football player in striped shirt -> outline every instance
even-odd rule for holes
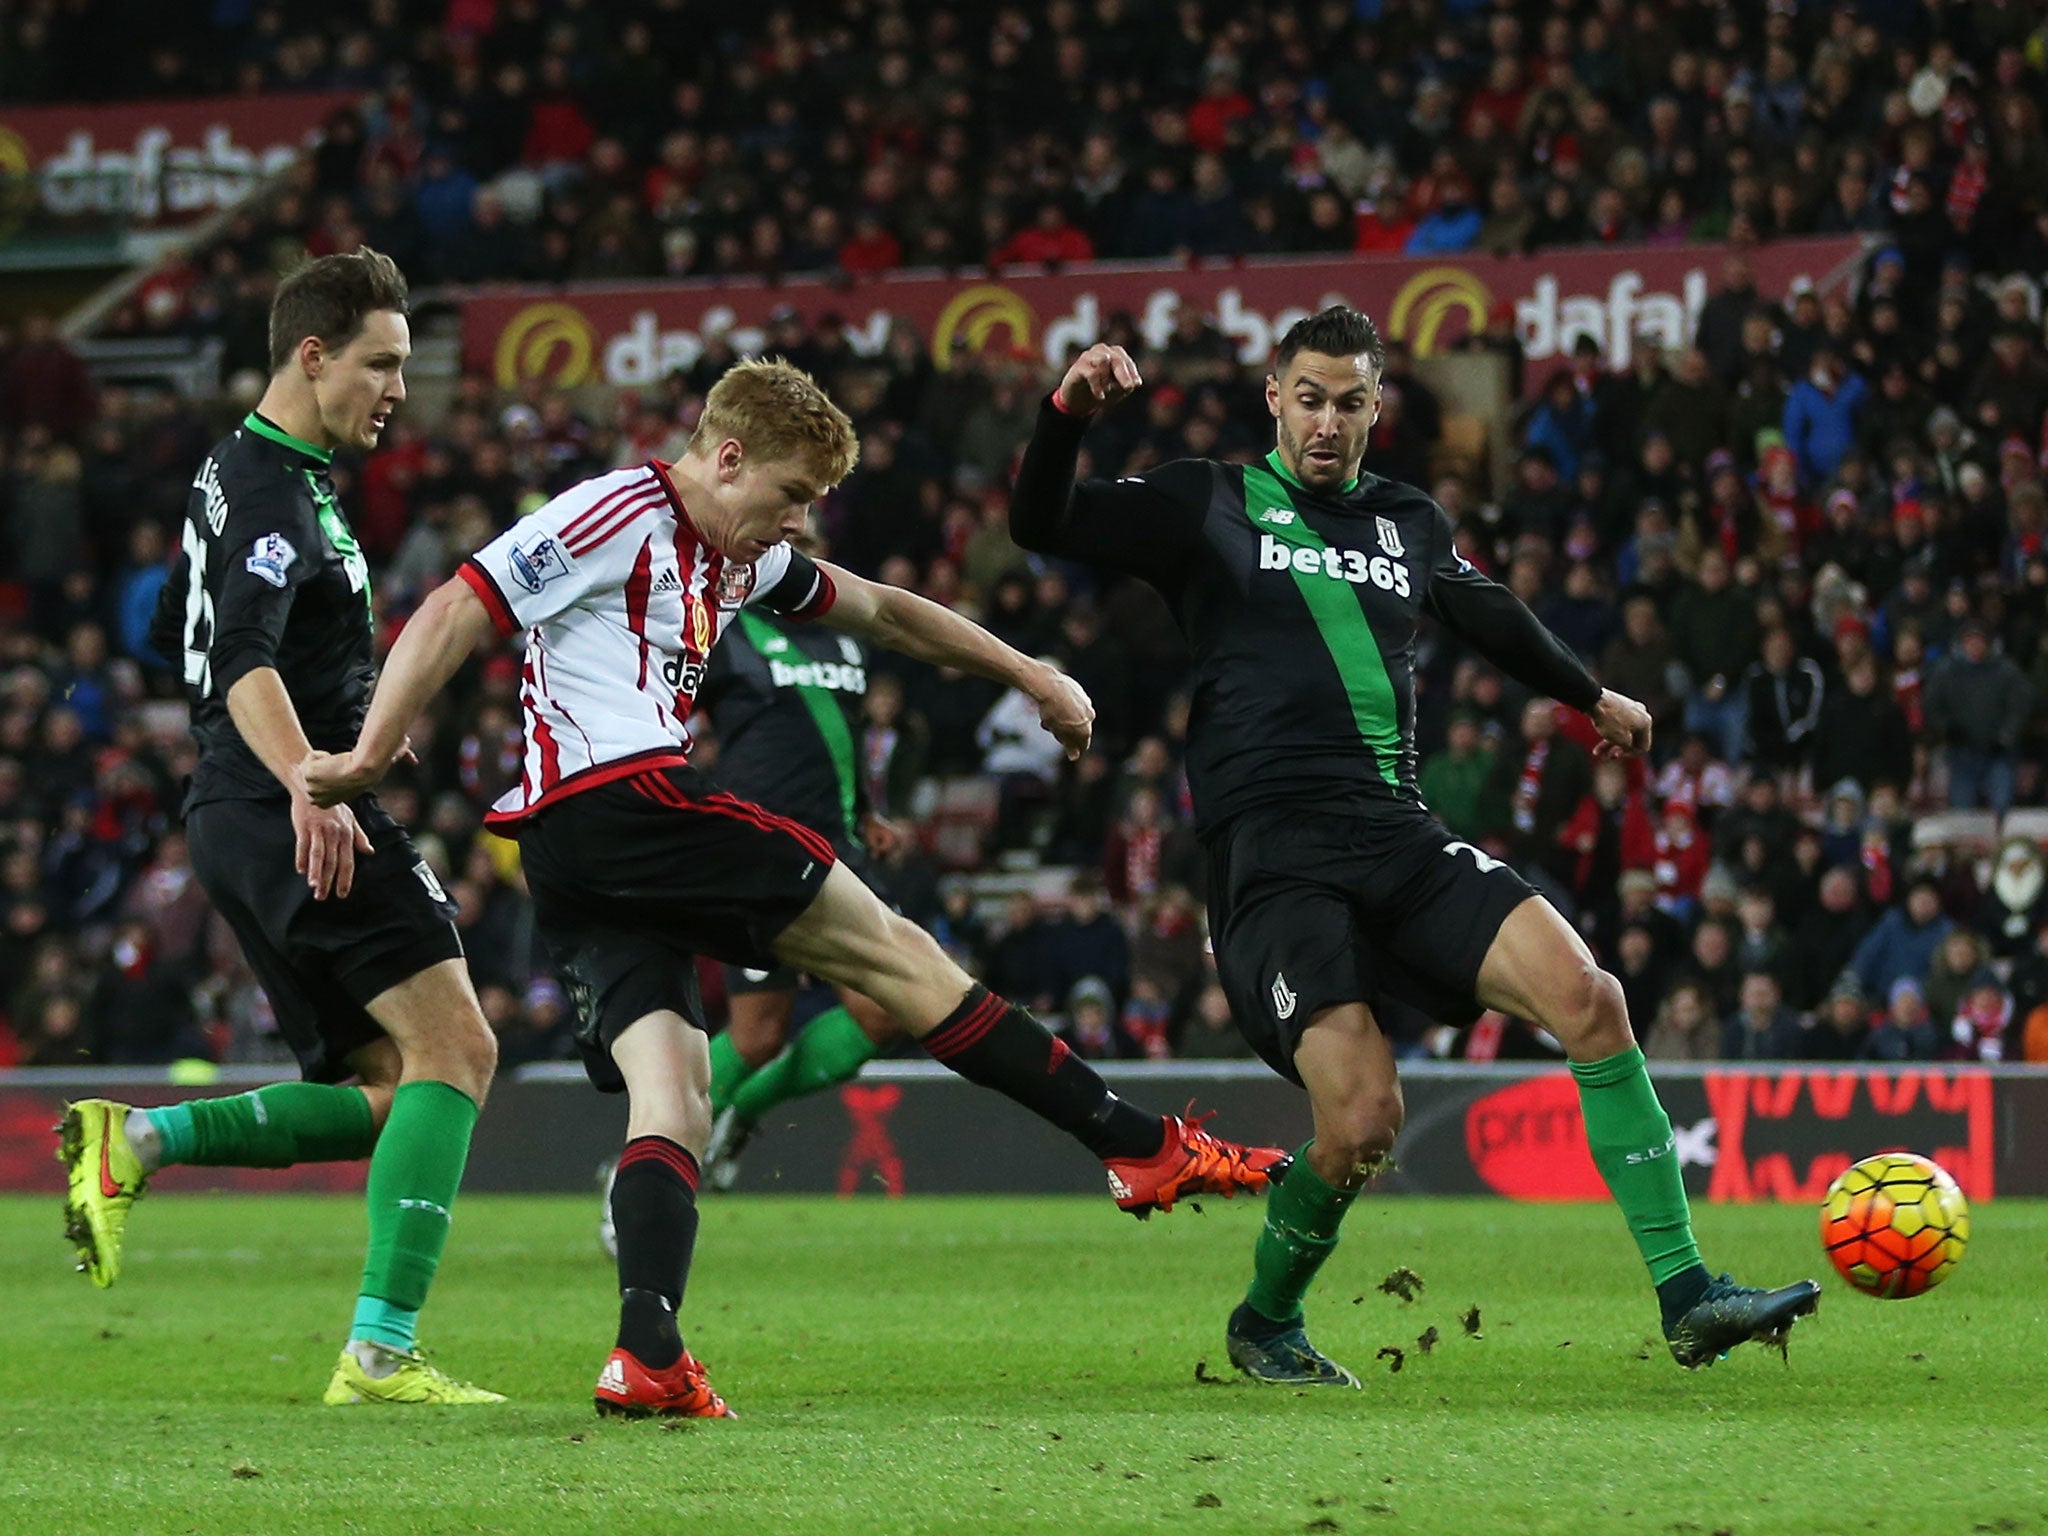
[[[354,751],[311,762],[306,773],[316,802],[339,803],[375,784],[403,749],[406,727],[470,654],[492,637],[523,633],[526,757],[520,782],[495,805],[487,823],[518,840],[541,934],[576,1006],[579,1047],[596,1086],[629,1094],[628,1132],[612,1192],[621,1294],[620,1335],[594,1391],[600,1413],[723,1416],[728,1411],[683,1343],[676,1318],[697,1229],[696,1184],[711,1121],[709,1055],[693,965],[698,954],[757,969],[790,966],[869,996],[958,1074],[1003,1093],[1071,1134],[1104,1162],[1117,1205],[1142,1217],[1193,1193],[1263,1189],[1284,1153],[1229,1144],[1186,1121],[1134,1108],[1027,1013],[973,982],[923,930],[892,912],[838,859],[825,836],[713,787],[689,763],[688,721],[719,634],[746,609],[827,623],[880,645],[1016,687],[1038,702],[1043,723],[1076,756],[1089,740],[1094,709],[1076,683],[941,606],[793,551],[810,504],[852,470],[858,447],[850,421],[806,373],[778,359],[739,363],[712,389],[685,457],[612,472],[573,488],[502,533],[424,602],[393,648]]]

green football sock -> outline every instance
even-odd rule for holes
[[[1310,1165],[1308,1155],[1312,1141],[1299,1148],[1282,1182],[1268,1190],[1265,1220],[1255,1245],[1254,1278],[1246,1296],[1246,1305],[1271,1322],[1289,1322],[1301,1316],[1303,1299],[1313,1278],[1337,1245],[1339,1226],[1359,1191],[1338,1189],[1325,1182]]]
[[[410,1316],[423,1306],[447,1239],[451,1208],[461,1179],[478,1110],[476,1103],[455,1087],[437,1080],[402,1084],[394,1095],[390,1116],[371,1159],[367,1191],[369,1238],[354,1336],[406,1350],[412,1347]]]
[[[357,1088],[300,1082],[275,1084],[226,1098],[194,1100],[138,1112],[156,1132],[161,1150],[159,1166],[190,1165],[278,1168],[300,1163],[355,1160],[370,1156],[378,1135],[367,1097]]]
[[[1590,1063],[1571,1062],[1571,1071],[1578,1084],[1587,1139],[1594,1162],[1628,1223],[1654,1284],[1661,1285],[1702,1265],[1693,1234],[1670,1122],[1648,1077],[1641,1050],[1633,1046],[1624,1052]]]
[[[775,1059],[751,1074],[730,1098],[730,1105],[746,1124],[755,1124],[777,1105],[852,1079],[879,1051],[845,1007],[835,1006],[813,1019],[790,1046]]]
[[[709,1048],[712,1073],[710,1091],[713,1113],[719,1113],[729,1106],[737,1089],[752,1076],[756,1069],[748,1065],[733,1042],[729,1029],[711,1037]]]

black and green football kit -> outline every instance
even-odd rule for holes
[[[1453,1021],[1476,1017],[1478,970],[1507,916],[1534,893],[1512,870],[1450,834],[1416,793],[1413,674],[1418,619],[1426,612],[1526,687],[1590,712],[1602,691],[1583,665],[1512,595],[1458,555],[1446,513],[1421,491],[1367,474],[1331,494],[1312,490],[1290,477],[1277,453],[1252,466],[1186,460],[1113,482],[1073,480],[1086,423],[1046,400],[1012,494],[1011,531],[1021,547],[1139,575],[1163,593],[1187,639],[1196,665],[1187,768],[1199,829],[1211,860],[1210,919],[1219,972],[1241,1030],[1271,1066],[1300,1083],[1293,1052],[1317,1011],[1361,1001],[1398,1032],[1421,1016]],[[1591,1156],[1622,1211],[1656,1288],[1673,1357],[1696,1367],[1748,1338],[1776,1339],[1815,1302],[1812,1281],[1766,1293],[1708,1277],[1695,1245],[1671,1127],[1634,1045],[1603,1059],[1572,1062]],[[1308,1143],[1269,1194],[1249,1291],[1227,1325],[1228,1358],[1245,1373],[1271,1382],[1357,1386],[1357,1379],[1308,1343],[1301,1307],[1312,1279],[1332,1252],[1358,1183],[1327,1184]]]
[[[869,810],[860,747],[870,657],[861,639],[820,626],[786,621],[752,608],[743,611],[714,652],[699,699],[712,721],[720,745],[713,776],[742,798],[826,836],[837,858],[871,887],[882,891],[861,834]],[[851,1080],[878,1051],[875,1043],[845,1006],[835,1005],[812,1017],[773,1058],[757,1067],[741,1056],[728,1030],[710,1041],[714,1132],[704,1160],[713,1188],[728,1188],[737,1174],[735,1159],[755,1128],[774,1107]],[[796,992],[802,979],[794,967],[746,968],[728,963],[723,970],[728,996]]]
[[[351,889],[316,898],[300,870],[292,795],[242,737],[227,703],[232,688],[255,671],[274,670],[311,748],[345,754],[357,743],[375,673],[369,566],[337,503],[329,451],[254,413],[212,449],[192,482],[178,559],[159,597],[150,636],[160,655],[180,658],[198,754],[184,808],[192,867],[206,895],[235,933],[308,1082],[147,1111],[167,1163],[270,1167],[366,1157],[369,1247],[350,1338],[402,1353],[413,1350],[415,1323],[442,1254],[478,1105],[450,1082],[409,1078],[394,1089],[381,1131],[362,1092],[340,1084],[358,1070],[353,1054],[386,1036],[370,1009],[402,983],[462,955],[453,902],[403,830],[369,792],[348,803],[372,850],[355,852]],[[380,1394],[345,1355],[325,1399],[332,1404]]]
[[[868,810],[859,747],[870,657],[858,638],[817,625],[788,622],[747,608],[714,651],[698,701],[710,716],[719,746],[714,778],[739,796],[827,836],[840,860],[873,886],[860,828]],[[796,973],[784,967],[763,971],[727,966],[726,977],[729,994],[788,990],[796,986]]]
[[[316,901],[297,869],[290,794],[243,740],[226,700],[238,680],[261,667],[275,669],[311,746],[328,752],[350,751],[366,713],[375,671],[368,565],[336,502],[328,453],[254,413],[213,448],[195,476],[182,533],[182,551],[158,599],[150,635],[160,654],[181,659],[198,754],[184,806],[194,869],[212,902],[234,930],[307,1077],[324,1083],[349,1077],[348,1054],[384,1035],[366,1005],[394,985],[462,952],[451,902],[407,836],[369,792],[350,803],[375,852],[357,856],[351,893]]]
[[[1418,621],[1427,612],[1524,685],[1587,710],[1601,691],[1583,665],[1509,591],[1474,569],[1455,549],[1447,514],[1420,490],[1366,474],[1335,494],[1312,491],[1288,474],[1277,454],[1252,465],[1183,460],[1114,482],[1072,479],[1086,422],[1045,404],[1020,471],[1012,506],[1012,534],[1023,548],[1135,574],[1159,589],[1171,607],[1195,659],[1187,770],[1198,826],[1210,863],[1210,917],[1219,973],[1242,1031],[1271,1066],[1298,1081],[1292,1059],[1301,1031],[1320,1009],[1361,1000],[1391,1029],[1477,1017],[1477,970],[1506,916],[1533,892],[1512,869],[1456,838],[1424,806],[1416,787],[1413,672]]]

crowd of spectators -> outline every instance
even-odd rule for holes
[[[261,308],[276,260],[371,243],[424,283],[789,274],[1293,252],[1520,253],[1590,242],[1695,240],[1894,230],[1917,314],[1950,247],[1980,266],[2016,252],[2036,268],[2048,260],[2048,137],[2042,130],[2044,38],[2035,8],[2005,0],[1846,0],[1717,5],[1687,0],[1308,0],[1245,7],[1200,0],[1051,0],[1045,5],[846,0],[732,9],[693,0],[382,0],[340,9],[303,0],[229,0],[198,28],[186,7],[119,8],[105,0],[16,0],[0,7],[0,102],[322,88],[360,92],[283,194],[115,317],[131,330],[216,329]],[[126,46],[111,58],[100,41],[117,8]]]
[[[1458,833],[1523,870],[1578,922],[1620,980],[1655,1057],[2048,1058],[2048,867],[2037,839],[1916,838],[1930,814],[2037,802],[2048,673],[2048,352],[2042,345],[2043,43],[1996,0],[1720,11],[1693,4],[1272,6],[1206,19],[1200,4],[955,8],[918,23],[892,4],[783,7],[743,37],[682,0],[640,7],[375,1],[357,16],[286,5],[214,8],[234,46],[145,48],[145,90],[347,83],[376,93],[280,199],[231,221],[225,240],[135,314],[178,313],[261,362],[264,304],[281,256],[375,240],[433,276],[463,251],[568,253],[526,275],[585,276],[712,270],[774,224],[775,270],[821,210],[913,250],[978,263],[1030,225],[1030,260],[1128,253],[1131,230],[1184,229],[1140,197],[1205,186],[1235,227],[1312,232],[1334,202],[1347,245],[1455,207],[1461,181],[1540,208],[1518,242],[1726,233],[1734,249],[1688,349],[1639,344],[1621,371],[1583,344],[1516,423],[1517,454],[1497,482],[1441,469],[1439,402],[1398,343],[1367,468],[1426,486],[1454,517],[1465,554],[1510,585],[1611,684],[1651,706],[1660,748],[1646,764],[1594,763],[1584,726],[1429,631],[1417,665],[1422,793]],[[1027,357],[964,353],[940,369],[908,324],[873,358],[784,314],[764,345],[816,371],[857,420],[861,467],[821,508],[816,538],[833,558],[971,612],[1017,646],[1061,658],[1098,701],[1097,748],[1070,766],[999,689],[896,660],[877,664],[862,742],[871,799],[917,831],[887,861],[892,895],[985,977],[1054,1017],[1092,1055],[1242,1054],[1202,943],[1202,875],[1183,777],[1186,656],[1163,606],[1143,587],[1024,557],[1005,529],[1006,479],[1049,378]],[[248,403],[100,390],[44,324],[0,341],[0,1049],[29,1062],[279,1058],[264,1000],[194,885],[175,811],[189,756],[175,678],[144,637],[195,463]],[[337,467],[386,636],[458,559],[553,491],[610,465],[677,455],[729,348],[714,336],[699,363],[652,389],[591,398],[465,379],[439,420],[396,419],[378,453]],[[416,735],[421,761],[386,792],[449,887],[508,1064],[566,1054],[562,996],[538,960],[514,854],[479,818],[517,763],[516,665],[498,653],[471,666]],[[1252,457],[1271,442],[1255,371],[1193,310],[1159,349],[1114,315],[1108,333],[1141,355],[1148,391],[1089,434],[1088,465],[1121,474],[1176,456]],[[1867,230],[1875,250],[1853,291],[1759,293],[1743,254],[1750,240],[1807,228]],[[0,30],[64,75],[68,32],[94,5],[0,6]],[[999,866],[1075,870],[1057,903],[977,900],[975,873]],[[1545,1049],[1529,1031],[1490,1020],[1404,1047],[1480,1057]],[[613,238],[652,266],[582,265]],[[544,152],[576,121],[588,130],[573,155]],[[649,49],[665,64],[658,92],[634,61]],[[1471,342],[1521,356],[1498,326]],[[964,213],[938,208],[949,166]]]

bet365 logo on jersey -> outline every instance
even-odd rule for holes
[[[1267,533],[1260,534],[1259,562],[1261,570],[1291,570],[1302,575],[1318,575],[1359,585],[1370,584],[1404,598],[1411,596],[1411,579],[1404,565],[1386,555],[1368,556],[1360,550],[1318,549],[1290,545]]]
[[[828,661],[805,661],[796,665],[772,657],[769,662],[772,683],[778,688],[808,687],[826,690],[864,694],[868,685],[864,667]]]

